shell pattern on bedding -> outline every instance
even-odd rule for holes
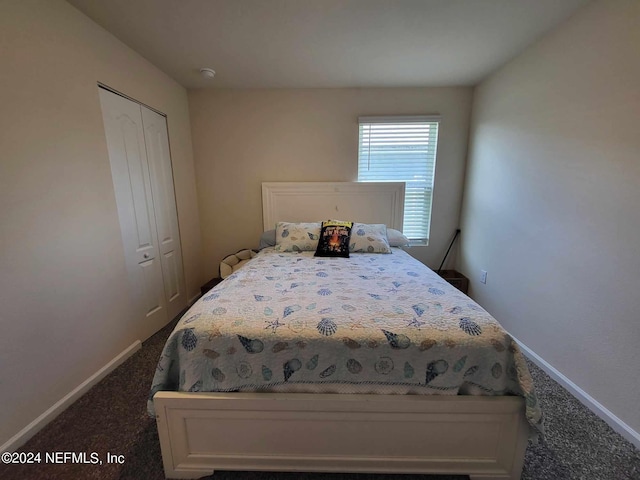
[[[352,254],[350,258],[315,258],[313,252],[285,253],[268,248],[195,303],[178,323],[165,346],[154,377],[149,402],[149,412],[153,414],[152,396],[159,390],[196,391],[264,391],[283,384],[309,385],[314,384],[391,385],[425,394],[453,395],[462,394],[498,395],[519,395],[525,398],[527,417],[535,432],[542,432],[542,416],[525,361],[516,344],[496,320],[477,304],[402,250],[394,248],[392,254]]]

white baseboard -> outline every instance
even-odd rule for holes
[[[86,380],[79,385],[34,420],[0,447],[0,452],[12,452],[18,449],[32,437],[90,389],[121,364],[141,348],[141,342],[138,340],[131,345]]]
[[[559,371],[512,335],[512,337],[517,342],[524,354],[528,357],[558,383],[566,389],[582,403],[610,426],[615,431],[627,440],[634,444],[636,448],[640,449],[640,434],[634,430],[605,407],[579,387]]]

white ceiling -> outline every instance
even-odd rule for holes
[[[69,2],[187,88],[212,87],[252,88],[365,87],[394,87],[474,85],[572,14],[590,0],[67,0]],[[198,73],[201,67],[212,67],[217,73],[214,81],[205,81]]]

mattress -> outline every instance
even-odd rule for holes
[[[284,253],[268,248],[196,302],[177,324],[164,348],[153,379],[148,408],[153,416],[153,395],[160,390],[195,392],[267,391],[305,392],[461,395],[520,395],[526,400],[526,416],[534,431],[542,431],[542,415],[525,361],[517,345],[493,317],[476,303],[401,249],[393,248],[391,254],[353,254],[348,258],[317,258],[310,252]]]

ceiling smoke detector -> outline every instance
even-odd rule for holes
[[[209,68],[201,68],[200,71],[201,76],[206,79],[209,80],[213,79],[215,76],[215,72],[213,69]]]

